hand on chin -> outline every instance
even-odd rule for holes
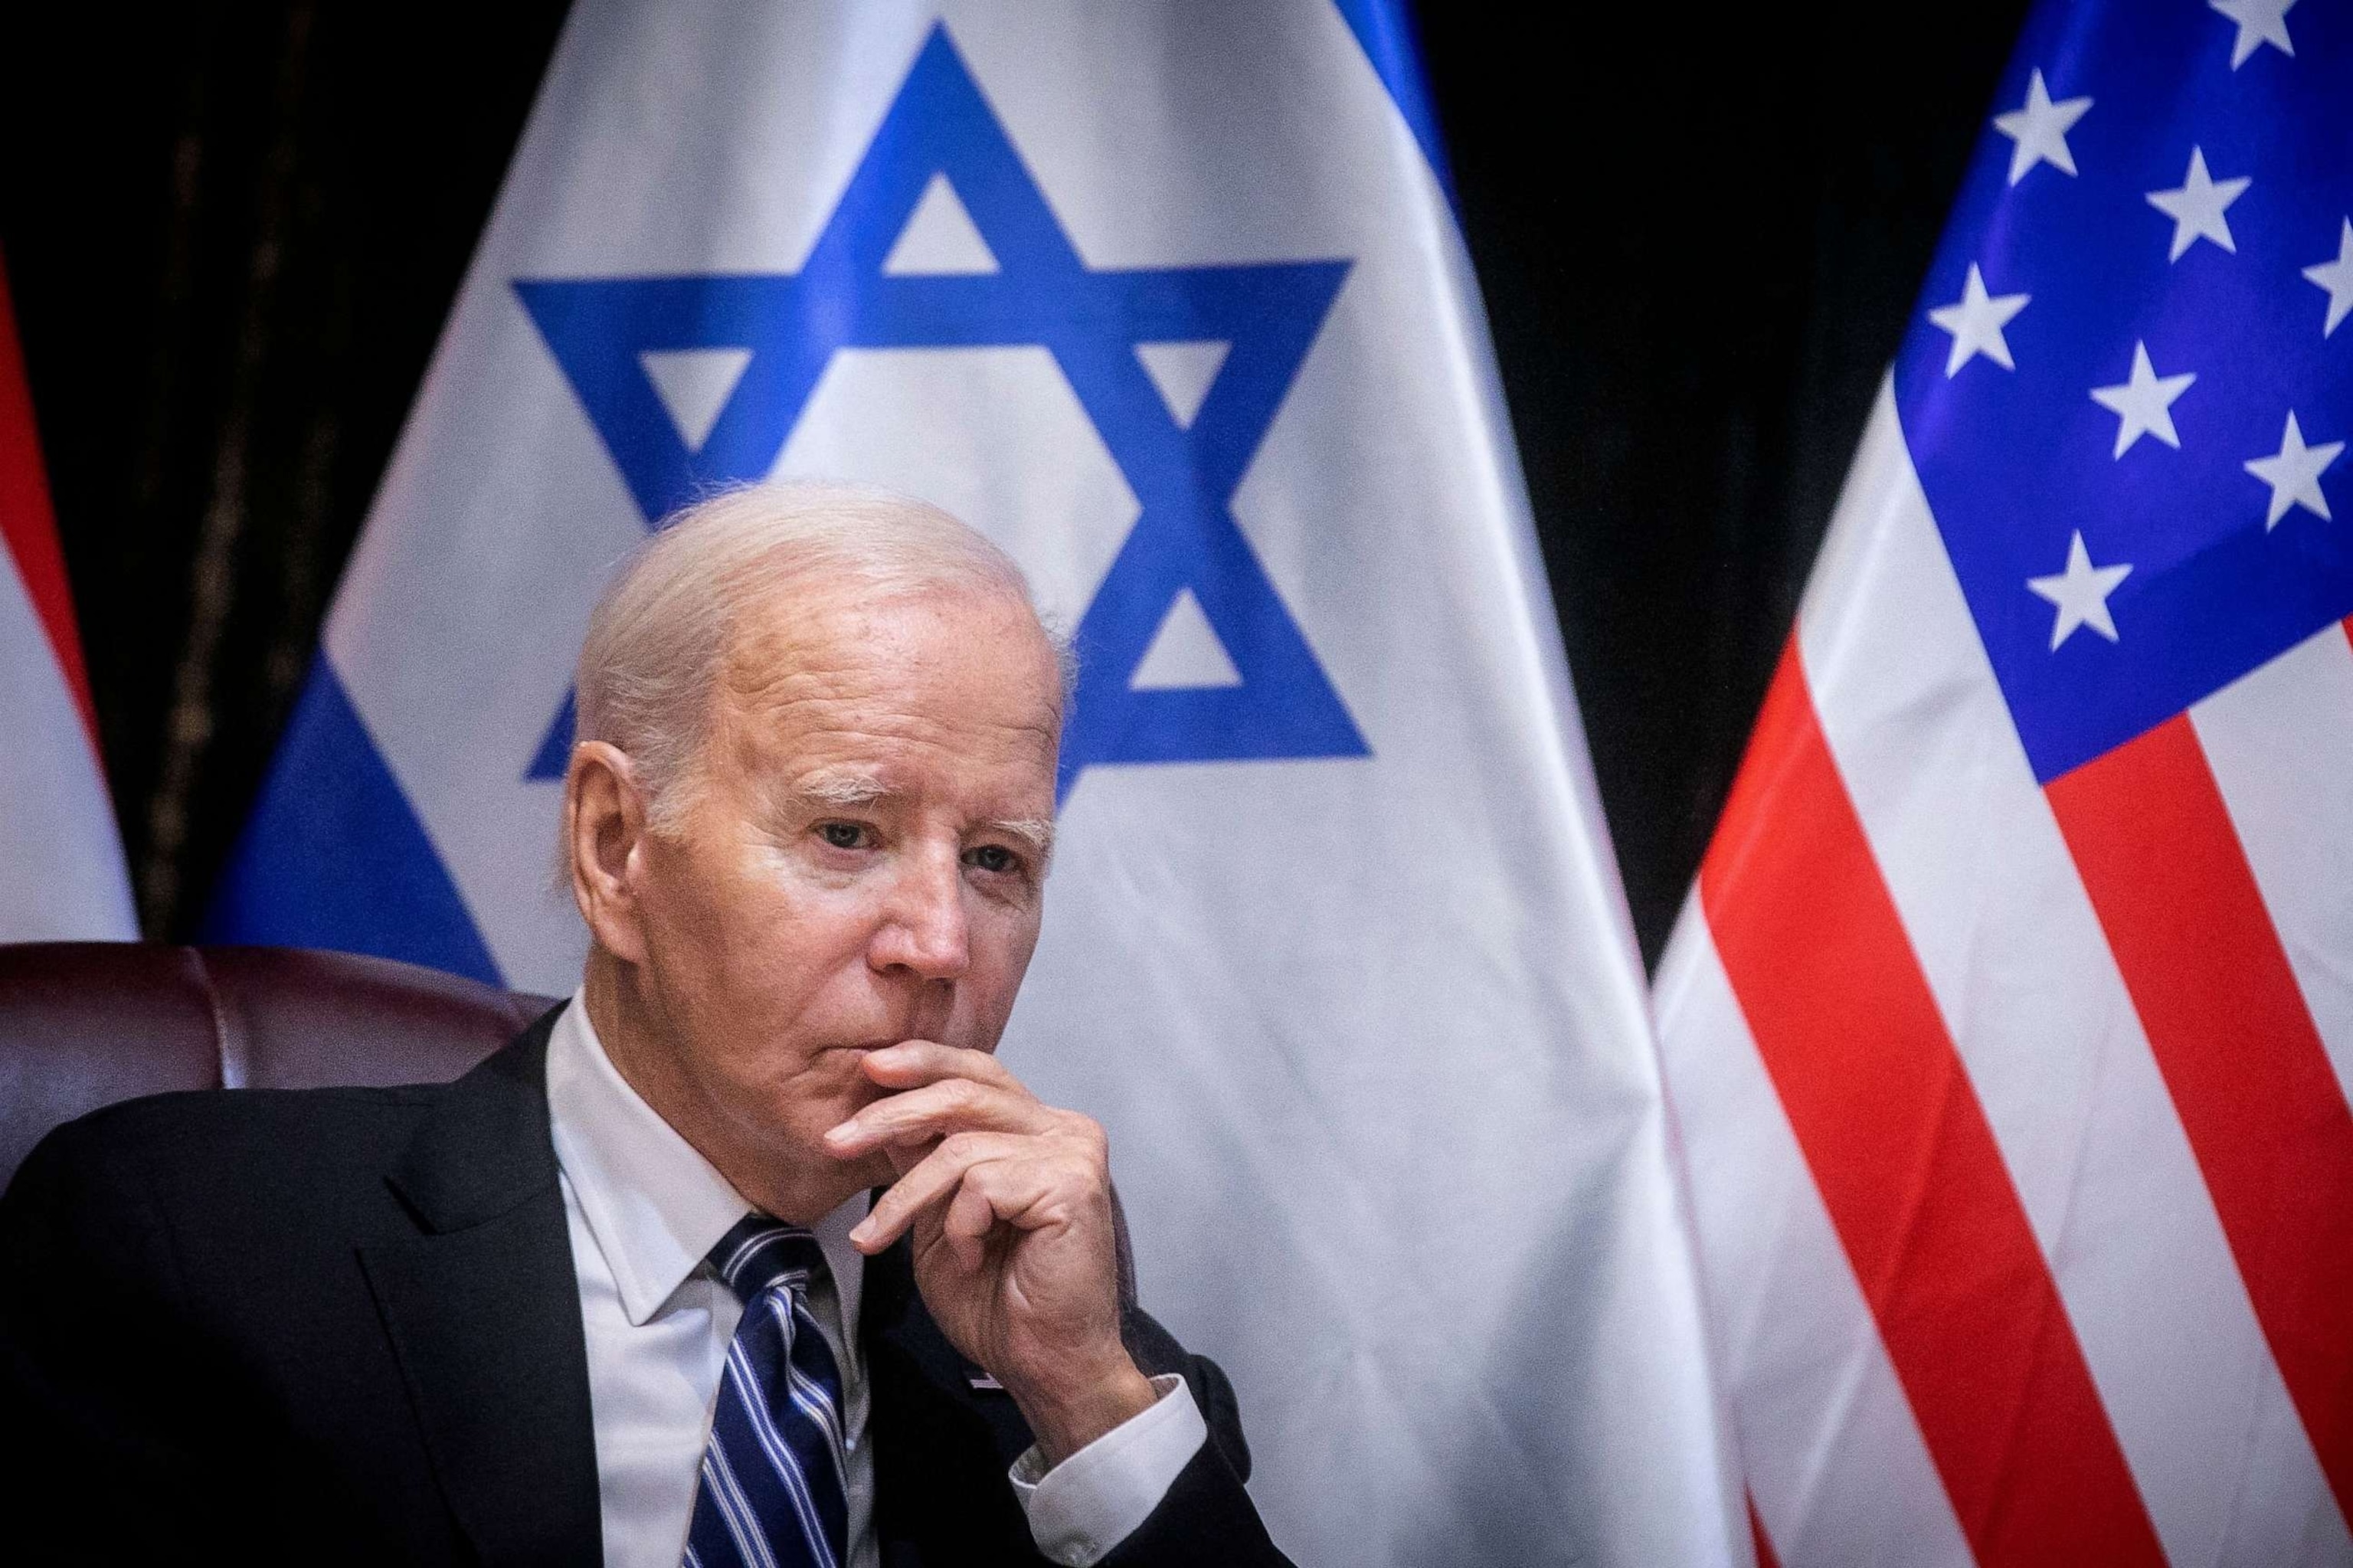
[[[849,1239],[870,1255],[913,1234],[917,1284],[934,1318],[957,1348],[996,1377],[1018,1403],[1050,1463],[1056,1463],[1153,1404],[1157,1395],[1122,1344],[1107,1148],[1101,1127],[1082,1114],[1044,1105],[987,1053],[912,1040],[867,1056],[863,1071],[888,1093],[826,1134],[828,1146],[847,1160],[884,1155],[898,1176]]]

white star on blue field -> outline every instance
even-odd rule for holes
[[[2038,6],[1966,180],[1892,380],[1914,468],[2037,777],[2046,783],[2131,740],[2353,613],[2353,534],[2337,525],[2353,436],[2353,342],[2337,331],[2353,309],[2353,11],[2273,0],[2215,0],[2162,6]]]

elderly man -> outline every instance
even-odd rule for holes
[[[1018,569],[981,536],[930,506],[851,487],[768,484],[721,494],[691,509],[633,558],[595,610],[578,668],[578,734],[563,795],[562,864],[591,938],[579,991],[470,1075],[443,1088],[174,1096],[111,1108],[58,1131],[31,1156],[0,1207],[0,1393],[14,1449],[0,1532],[37,1529],[58,1558],[679,1565],[1280,1563],[1242,1488],[1248,1457],[1224,1376],[1121,1300],[1104,1135],[1088,1118],[1041,1104],[992,1055],[1039,932],[1066,678]]]

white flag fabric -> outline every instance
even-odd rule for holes
[[[5,275],[0,277],[0,942],[79,939],[129,940],[138,934],[120,839],[98,751],[95,722]]]
[[[947,506],[1014,553],[1082,661],[1062,766],[1060,837],[1041,944],[1002,1054],[1036,1090],[1107,1124],[1148,1308],[1234,1375],[1254,1450],[1253,1490],[1279,1542],[1315,1563],[1711,1563],[1746,1558],[1747,1535],[1724,1461],[1640,970],[1595,796],[1479,308],[1401,17],[1382,5],[712,5],[688,11],[588,0],[576,8],[325,631],[323,654],[215,912],[220,934],[385,952],[554,992],[574,983],[586,938],[545,874],[570,728],[569,666],[610,564],[700,485],[776,472],[877,481]]]

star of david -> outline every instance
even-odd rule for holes
[[[1073,635],[1082,673],[1061,746],[1058,800],[1090,766],[1365,756],[1369,749],[1231,514],[1230,503],[1349,268],[1340,260],[1139,269],[1092,269],[1083,264],[945,32],[935,26],[800,272],[515,281],[514,287],[650,526],[712,484],[756,479],[770,471],[832,355],[848,348],[1039,345],[1050,351],[1142,507]],[[992,273],[889,275],[884,263],[934,179],[945,179],[998,266]],[[690,349],[731,349],[750,356],[702,440],[691,447],[659,397],[642,355]],[[1240,678],[1217,685],[1171,687],[1135,679],[1155,634],[1189,590]],[[1138,344],[1220,342],[1230,344],[1189,422],[1176,418],[1139,356]],[[567,694],[526,777],[561,778],[572,744],[573,705]]]

